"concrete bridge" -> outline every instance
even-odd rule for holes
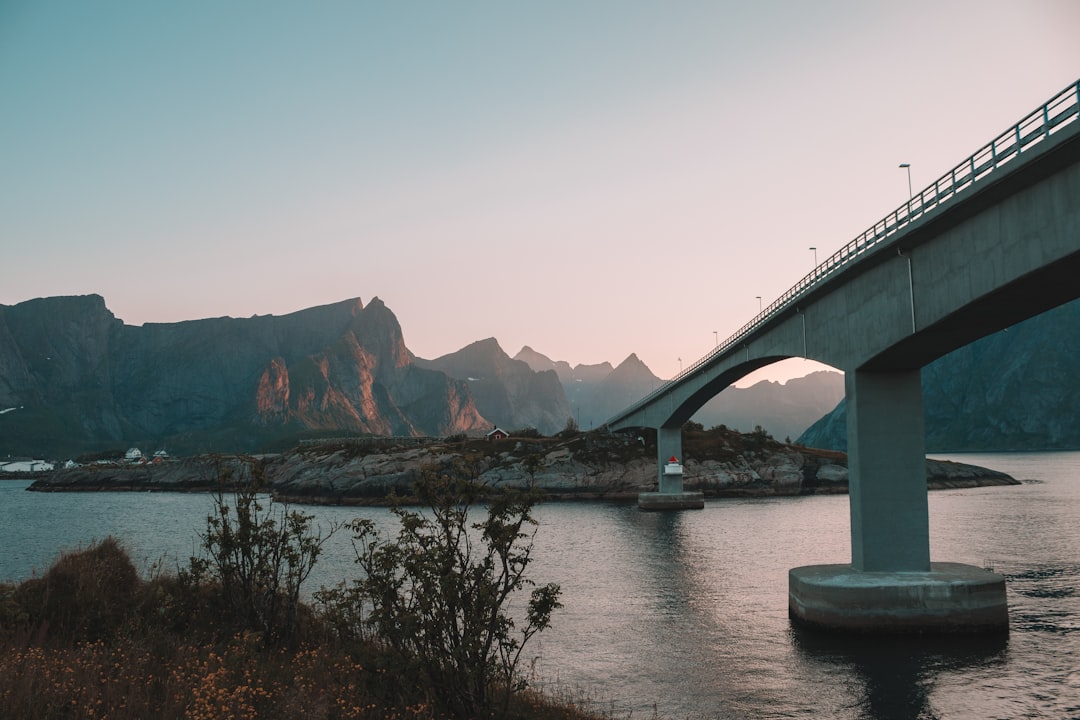
[[[711,398],[746,374],[787,357],[809,358],[844,370],[847,405],[852,563],[794,568],[788,577],[791,617],[810,625],[855,630],[975,630],[1008,628],[1004,578],[976,567],[930,561],[921,375],[921,367],[955,349],[1080,296],[1080,80],[996,138],[833,255],[739,331],[665,385],[605,422],[610,430],[645,427],[658,430],[659,491],[639,496],[642,509],[702,508],[702,495],[683,491],[680,467],[668,460],[681,457],[681,426]]]

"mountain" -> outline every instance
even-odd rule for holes
[[[453,378],[467,382],[479,412],[490,421],[508,430],[533,428],[544,434],[551,435],[565,428],[572,414],[555,368],[535,370],[526,362],[508,357],[493,337],[470,344],[456,352],[431,360],[416,359],[417,366],[439,371]]]
[[[582,429],[597,428],[612,415],[663,384],[634,353],[618,364],[575,365],[553,360],[527,346],[511,359],[492,337],[431,361],[417,358],[406,347],[398,320],[378,297],[365,306],[357,298],[280,316],[226,317],[129,327],[114,316],[99,295],[38,299],[0,308],[0,454],[33,454],[57,458],[134,446],[163,447],[174,453],[252,451],[302,436],[354,433],[388,436],[441,436],[464,433],[481,434],[495,423],[510,431],[532,427],[544,434],[556,434],[573,417]],[[760,425],[776,437],[794,436],[838,400],[839,374],[821,373],[782,385],[765,382],[746,389],[729,388],[694,416],[698,422],[748,430]]]
[[[659,387],[662,383],[636,355],[632,353],[605,376],[596,382],[594,395],[591,400],[591,411],[597,425],[601,424],[610,417]],[[577,366],[574,373],[586,384],[592,377],[599,377],[599,371],[607,367],[607,363],[597,366]]]
[[[535,372],[541,372],[550,370],[555,372],[561,382],[565,383],[565,378],[572,376],[573,371],[569,363],[562,361],[554,361],[542,354],[537,352],[530,347],[526,345],[512,359],[524,362]]]
[[[0,309],[0,454],[68,455],[135,445],[165,446],[173,451],[254,450],[275,439],[305,432],[335,431],[410,436],[479,432],[489,424],[477,409],[466,384],[415,364],[394,314],[376,297],[365,308],[358,298],[281,316],[229,317],[128,327],[108,310],[101,296],[40,298]]]
[[[612,415],[649,393],[663,383],[632,353],[615,369],[607,362],[595,365],[579,365],[572,367],[565,361],[555,361],[525,345],[513,359],[527,363],[534,371],[551,370],[557,374],[576,421],[582,429],[591,429],[600,426]]]
[[[962,451],[1059,450],[1080,448],[1080,418],[1075,411],[1080,403],[1080,302],[1073,301],[952,352],[925,367],[922,374],[927,452]],[[846,449],[846,409],[842,403],[808,429],[797,441],[804,445],[841,450]]]
[[[778,439],[798,437],[827,410],[834,407],[844,396],[844,378],[842,373],[831,371],[817,371],[804,377],[791,379],[783,383],[772,381],[761,381],[747,388],[729,387],[711,400],[695,414],[693,420],[707,428],[722,424],[748,432],[759,426]]]
[[[722,425],[749,432],[759,425],[776,438],[796,437],[844,396],[843,375],[837,372],[820,371],[783,383],[763,381],[749,388],[729,387],[699,410],[692,419],[707,428]],[[566,362],[553,360],[525,345],[515,357],[536,370],[554,370],[559,376],[568,400],[580,427],[585,430],[600,426],[610,417],[664,384],[635,354],[631,354],[615,369],[608,363],[570,367]]]

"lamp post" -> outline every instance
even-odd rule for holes
[[[718,348],[718,331],[713,331],[714,334],[715,346],[713,346]]]
[[[897,167],[907,170],[907,176],[909,188],[909,201],[913,199],[913,195],[911,178],[910,163],[902,163]]]
[[[809,250],[813,252],[814,261],[814,265],[815,269],[818,265],[817,256],[817,248],[815,247],[810,247]]]
[[[678,359],[680,370],[680,375],[682,372],[682,360],[680,356]]]
[[[755,296],[756,298],[759,302],[759,315],[762,311],[762,297],[760,296]]]

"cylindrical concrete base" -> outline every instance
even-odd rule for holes
[[[704,496],[702,492],[697,492],[685,492],[663,493],[659,492],[639,493],[638,502],[639,509],[651,511],[664,510],[704,509]]]
[[[793,621],[807,626],[829,630],[865,633],[941,633],[1008,632],[1008,619],[1005,580],[1002,576],[977,567],[956,563],[932,563],[930,572],[860,572],[847,565],[822,565],[798,567],[789,571],[789,614]]]

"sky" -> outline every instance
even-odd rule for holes
[[[493,336],[510,356],[525,346],[569,364],[621,363],[632,352],[665,379],[704,355],[808,273],[828,256],[908,199],[908,173],[917,192],[1080,77],[1080,0],[755,1],[627,0],[329,2],[0,0],[0,306],[53,295],[101,294],[112,312],[128,324],[287,313],[353,298],[380,298],[397,316],[410,350],[431,359]],[[792,360],[759,372],[778,381],[816,369],[812,362]]]

